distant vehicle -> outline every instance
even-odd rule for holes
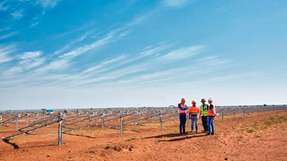
[[[41,109],[44,114],[53,114],[54,112],[54,110],[50,108],[48,109]]]
[[[47,113],[50,114],[54,113],[54,110],[52,109],[47,109]]]

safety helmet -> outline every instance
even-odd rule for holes
[[[185,102],[185,98],[181,98],[181,102]]]
[[[209,97],[208,102],[212,103],[213,101],[211,97],[210,99]]]

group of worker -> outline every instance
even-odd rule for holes
[[[179,130],[180,135],[182,135],[186,134],[185,128],[186,124],[187,116],[191,121],[191,133],[197,133],[198,131],[198,120],[200,117],[202,121],[203,131],[209,135],[214,135],[215,131],[214,123],[214,119],[216,115],[216,110],[214,105],[212,99],[208,99],[208,103],[207,104],[205,99],[201,99],[201,105],[199,108],[196,104],[196,100],[192,100],[190,108],[186,105],[186,101],[183,97],[178,105],[179,121],[180,121]]]

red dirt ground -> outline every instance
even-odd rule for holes
[[[240,115],[226,116],[223,121],[219,116],[216,121],[216,135],[212,136],[205,136],[203,133],[194,135],[176,136],[177,130],[177,121],[170,121],[165,123],[163,131],[160,131],[158,123],[149,124],[142,127],[129,127],[125,131],[124,135],[121,139],[117,130],[102,129],[96,130],[90,129],[76,132],[76,134],[84,134],[92,137],[75,136],[64,134],[64,145],[57,147],[57,138],[55,126],[42,129],[31,135],[23,135],[15,138],[13,141],[19,145],[20,149],[15,150],[10,146],[0,141],[0,161],[86,161],[97,160],[102,161],[119,160],[148,161],[152,160],[163,161],[186,160],[209,161],[287,161],[287,111],[275,111],[273,112],[264,112],[248,114],[244,118]],[[13,127],[8,128],[0,127],[0,137],[5,136],[11,132]]]

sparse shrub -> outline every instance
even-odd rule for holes
[[[247,131],[247,133],[252,133],[256,131],[254,128],[248,128]]]

